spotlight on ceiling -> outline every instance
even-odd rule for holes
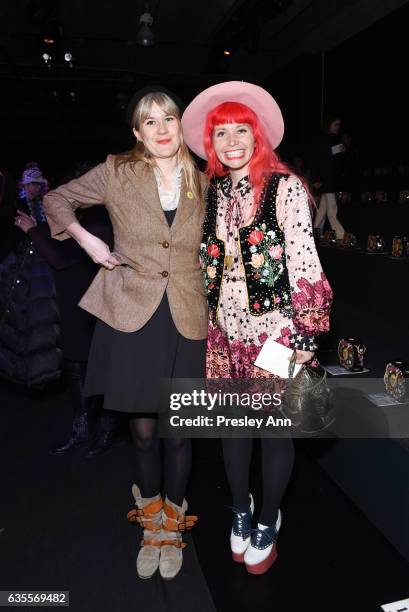
[[[56,41],[52,38],[50,37],[44,37],[43,40],[44,43],[49,45],[53,45],[55,42]]]
[[[69,68],[72,68],[73,66],[73,56],[71,52],[70,51],[66,51],[64,54],[64,59],[67,64],[68,64]]]
[[[44,62],[48,68],[51,68],[52,59],[53,59],[51,55],[50,54],[45,52],[45,53],[42,54],[42,58]]]
[[[231,51],[229,50],[224,50],[223,53],[225,56],[229,56],[231,55]]]
[[[141,15],[139,20],[140,26],[138,31],[136,40],[138,44],[145,47],[152,46],[154,43],[154,36],[151,27],[153,23],[153,19],[152,14],[147,11]]]

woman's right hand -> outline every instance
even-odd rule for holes
[[[107,269],[111,270],[115,267],[123,263],[118,254],[111,253],[111,252],[107,244],[97,237],[90,233],[87,233],[88,235],[82,237],[81,242],[81,246],[95,263],[99,264]]]
[[[124,263],[119,254],[111,252],[107,244],[84,228],[76,220],[66,228],[67,233],[78,242],[78,243],[87,253],[94,262],[106,268],[111,270],[115,267]]]

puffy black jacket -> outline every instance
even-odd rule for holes
[[[36,251],[29,237],[22,233],[19,242],[0,264],[0,378],[31,387],[60,378],[61,351],[59,347],[60,328],[59,323],[59,314],[55,294],[54,280],[50,267]]]

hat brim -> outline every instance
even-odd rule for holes
[[[32,180],[25,180],[21,181],[21,185],[25,185],[27,184],[34,183],[45,184],[46,182],[46,180],[44,179],[34,179]]]
[[[257,115],[265,135],[273,150],[277,148],[283,138],[284,130],[284,122],[280,108],[272,96],[262,87],[250,83],[239,81],[229,81],[212,86],[200,93],[187,107],[182,116],[182,127],[185,142],[194,153],[203,159],[207,159],[204,144],[204,130],[207,113],[220,104],[229,101],[241,103],[251,108]]]

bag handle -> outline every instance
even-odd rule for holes
[[[288,372],[289,374],[289,379],[294,379],[294,371],[296,363],[296,349],[294,349],[292,355],[290,359]],[[321,378],[316,382],[309,387],[308,391],[310,391],[317,387],[325,381],[327,377],[327,372],[323,369]],[[303,369],[305,366],[303,363],[302,365]]]
[[[296,353],[296,349],[294,349],[292,355],[290,359],[288,371],[289,376],[288,377],[289,379],[293,379],[294,375],[294,371],[296,363],[297,354]]]

